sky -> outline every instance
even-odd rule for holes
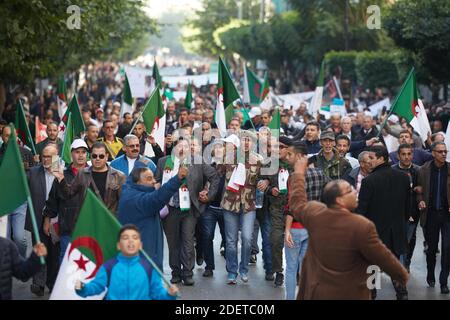
[[[201,7],[201,0],[146,0],[146,11],[149,16],[153,18],[158,18],[165,12],[183,11],[197,9]]]

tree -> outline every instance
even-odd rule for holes
[[[429,0],[425,1],[415,0],[400,0],[393,3],[388,12],[387,16],[384,20],[384,25],[388,31],[389,36],[394,40],[397,45],[406,49],[414,53],[419,69],[418,79],[434,82],[443,83],[446,89],[450,80],[450,70],[448,67],[450,64],[450,26],[449,22],[450,12],[450,2],[446,0]],[[423,79],[421,75],[429,74],[429,79]],[[446,100],[448,101],[447,90],[444,90]],[[420,68],[425,69],[420,74]]]
[[[224,51],[214,40],[213,34],[217,29],[226,25],[234,18],[238,17],[238,8],[237,1],[233,0],[202,0],[202,9],[196,11],[192,19],[188,19],[186,23],[187,27],[191,28],[190,35],[185,36],[183,40],[186,47],[196,53],[204,56],[215,57],[229,53]],[[242,18],[251,21],[256,19],[259,13],[259,6],[255,1],[249,0],[241,0],[243,8],[242,11]]]
[[[109,59],[130,56],[136,46],[147,34],[157,32],[157,27],[155,21],[147,17],[143,10],[143,2],[139,0],[135,1],[121,0],[110,1],[106,0],[78,0],[77,5],[81,10],[81,29],[69,29],[66,23],[70,15],[66,11],[71,1],[37,0],[3,0],[0,9],[0,15],[2,19],[0,26],[0,89],[0,115],[4,106],[4,98],[1,94],[7,84],[30,84],[37,77],[51,77],[97,59]]]

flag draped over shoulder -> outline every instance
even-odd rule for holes
[[[13,212],[14,210],[25,202],[30,194],[22,160],[16,138],[15,132],[13,127],[11,127],[11,135],[8,141],[7,147],[0,166],[0,185],[3,186],[0,195],[0,216]]]

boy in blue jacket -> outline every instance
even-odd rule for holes
[[[90,283],[84,283],[78,280],[75,285],[75,289],[77,294],[82,297],[86,297],[101,294],[107,287],[106,300],[175,300],[179,290],[177,286],[173,285],[168,289],[164,288],[160,275],[154,270],[149,262],[138,253],[142,248],[141,236],[138,229],[135,225],[129,224],[122,227],[119,232],[117,248],[120,252],[116,257],[106,262],[99,270],[95,278]]]

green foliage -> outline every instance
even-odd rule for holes
[[[281,68],[300,64],[312,66],[318,66],[326,53],[332,50],[345,50],[344,17],[344,2],[327,0],[318,1],[304,0],[291,1],[294,10],[286,12],[281,15],[276,15],[263,24],[258,23],[238,28],[233,28],[220,33],[220,39],[228,51],[236,52],[248,60],[253,59],[261,59],[266,60],[271,68]],[[360,51],[365,50],[376,50],[389,45],[384,30],[371,30],[366,27],[367,13],[367,6],[371,4],[378,4],[384,6],[385,0],[373,1],[360,0],[362,1],[350,5],[349,18],[348,42],[351,49]]]
[[[382,87],[390,88],[398,85],[401,81],[398,75],[396,58],[394,54],[378,51],[380,52],[359,52],[356,57],[355,63],[358,82],[369,88]]]
[[[390,7],[383,24],[386,29],[397,45],[410,51],[414,54],[415,61],[419,66],[418,78],[421,74],[424,76],[429,76],[429,80],[435,80],[449,83],[450,79],[450,45],[450,2],[447,0],[429,0],[425,1],[415,0],[398,0]]]
[[[351,80],[355,83],[357,79],[355,62],[358,52],[356,51],[332,51],[325,54],[326,73],[329,74],[333,73],[335,69],[339,66],[342,68],[342,78]]]
[[[218,29],[230,23],[230,21],[238,16],[238,7],[235,0],[202,0],[202,9],[196,11],[193,18],[188,20],[185,25],[191,29],[191,34],[184,37],[183,40],[186,46],[194,52],[204,56],[216,57],[227,53],[221,47],[214,39],[214,32]],[[242,19],[253,21],[258,18],[259,6],[255,1],[249,0],[242,0],[243,12]]]
[[[75,4],[81,8],[81,30],[75,29],[71,30],[67,27],[66,22],[70,15],[65,11],[72,3],[67,0],[63,1],[49,0],[5,0],[0,7],[0,15],[2,19],[0,28],[0,81],[23,84],[29,83],[36,77],[49,77],[68,70],[77,68],[84,63],[89,63],[97,59],[111,59],[129,57],[136,53],[135,49],[140,41],[148,34],[156,32],[156,23],[145,15],[143,9],[143,2],[139,0],[135,1],[121,0],[110,1],[106,0],[80,0]]]

